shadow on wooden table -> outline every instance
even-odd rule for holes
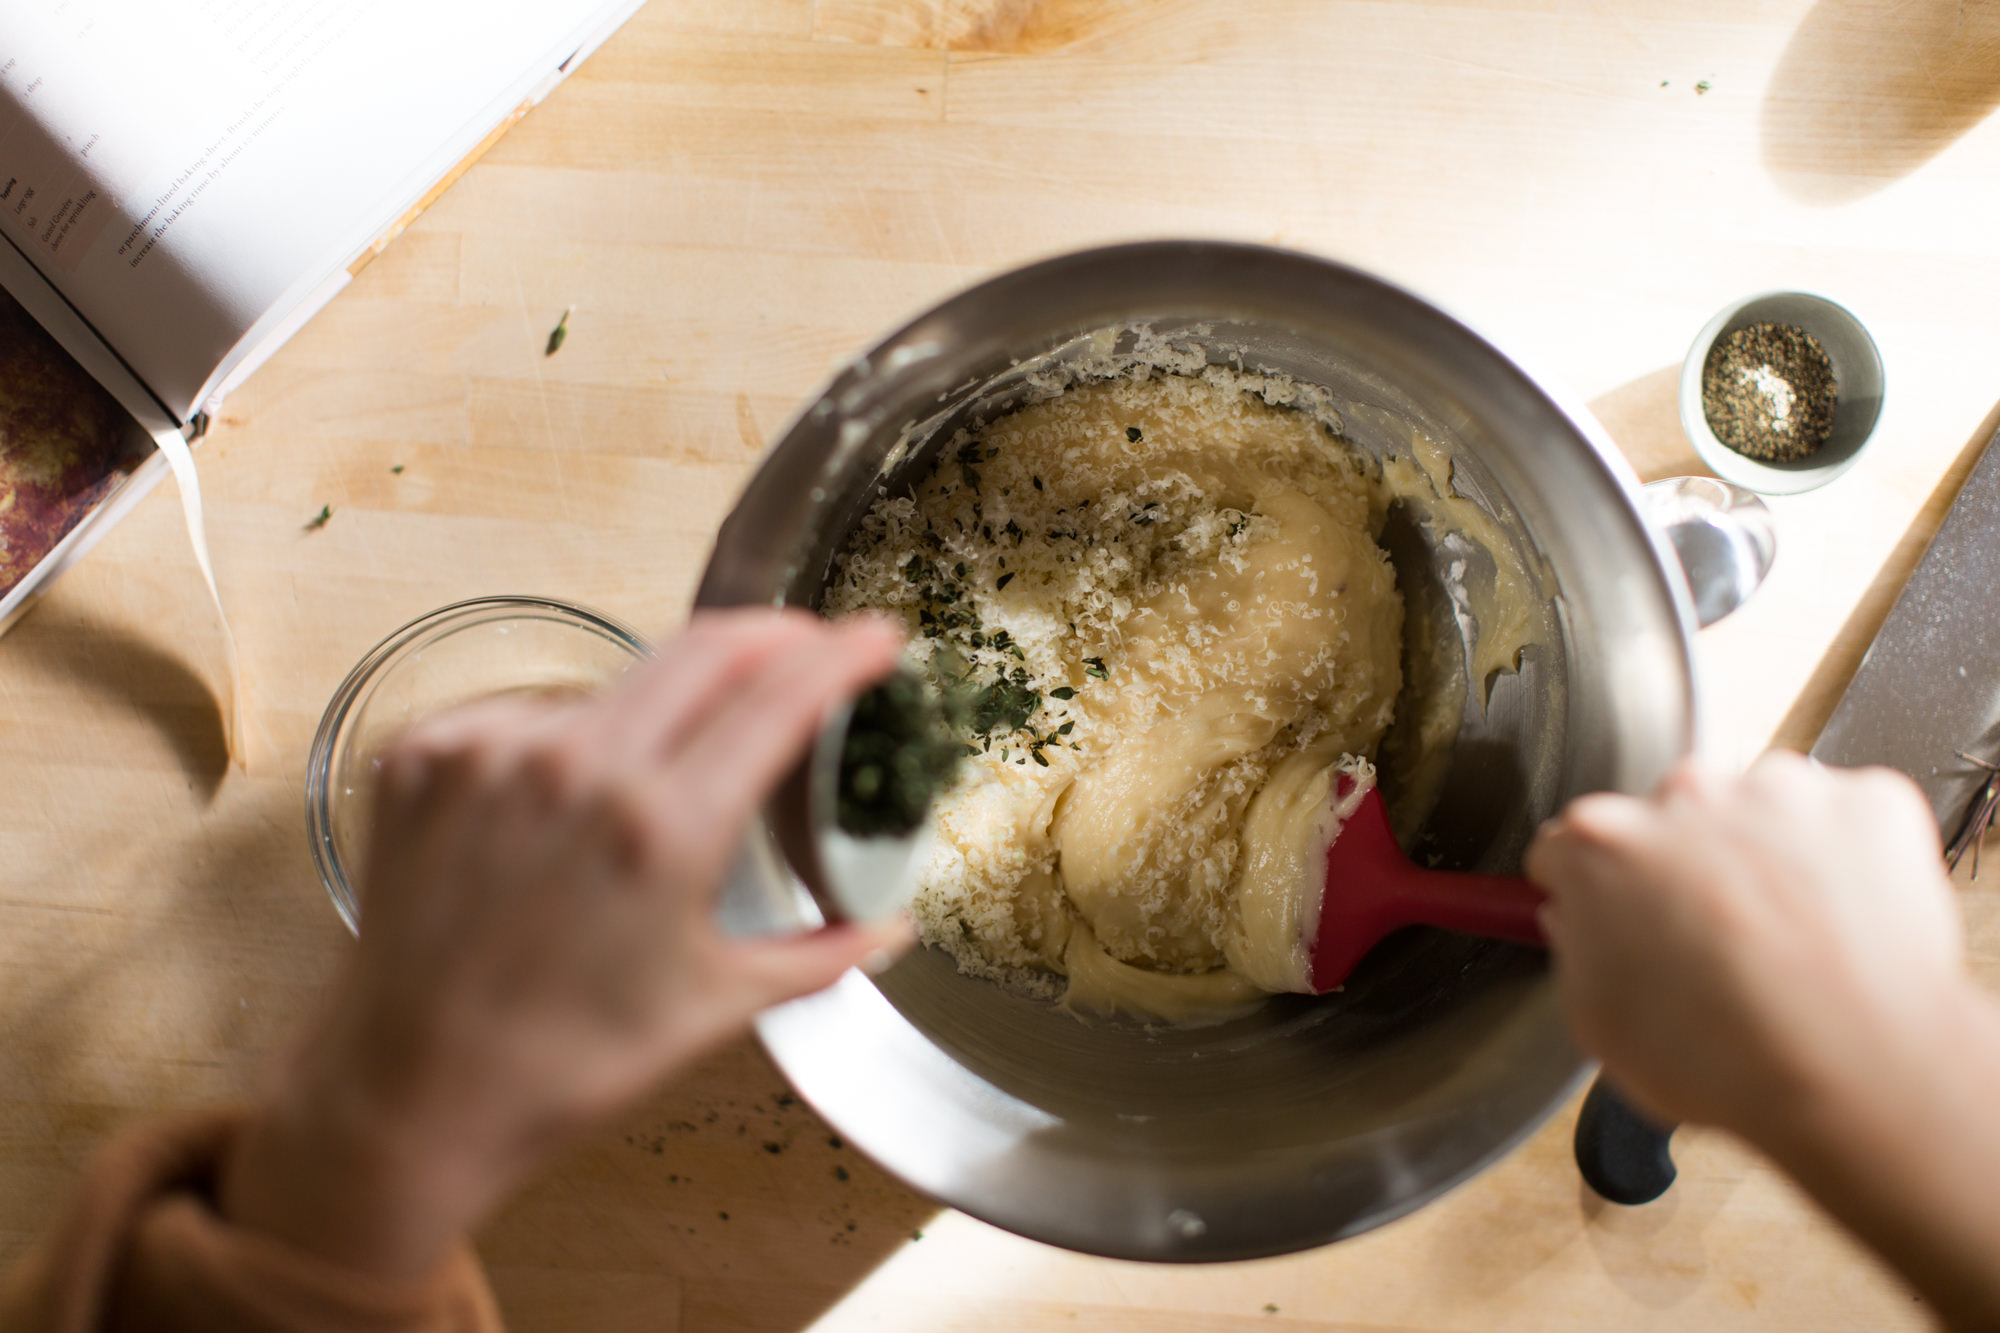
[[[1662,1199],[1636,1208],[1607,1203],[1580,1180],[1571,1150],[1581,1089],[1550,1126],[1455,1192],[1443,1206],[1427,1209],[1406,1225],[1428,1233],[1423,1271],[1450,1275],[1454,1295],[1493,1310],[1508,1302],[1518,1309],[1525,1292],[1545,1288],[1552,1273],[1595,1270],[1633,1305],[1651,1311],[1687,1310],[1684,1321],[1672,1327],[1697,1328],[1717,1284],[1738,1282],[1741,1265],[1733,1256],[1711,1254],[1711,1233],[1745,1179],[1747,1152],[1713,1134],[1683,1129],[1674,1141],[1681,1177]]]
[[[1949,0],[1917,0],[1892,6],[1875,0],[1819,0],[1794,35],[1767,89],[1761,118],[1765,165],[1785,191],[1806,202],[1836,204],[1869,195],[1916,170],[1985,118],[2000,100],[2000,5]]]
[[[1672,476],[1713,474],[1701,461],[1681,427],[1678,412],[1678,391],[1681,368],[1678,362],[1638,378],[1591,401],[1588,407],[1645,483]]]
[[[2000,426],[2000,404],[1994,405],[1932,491],[1885,561],[1776,731],[1773,745],[1806,750],[1816,741],[1871,644],[1984,449]]]
[[[37,775],[49,801],[65,808],[60,828],[12,827],[4,950],[6,982],[0,1016],[0,1092],[6,1129],[0,1144],[0,1271],[55,1222],[92,1154],[117,1130],[150,1115],[244,1097],[269,1058],[318,1004],[341,953],[344,933],[313,876],[299,824],[296,789],[270,773],[227,783],[195,816],[186,810],[193,798],[176,772],[157,774],[172,809],[148,803],[143,781],[122,787],[81,761]],[[79,799],[94,791],[122,793],[116,801]],[[101,769],[116,769],[120,756],[106,753]],[[8,641],[10,665],[22,642]]]
[[[58,677],[144,720],[171,747],[178,763],[205,803],[213,800],[228,767],[220,707],[206,680],[187,662],[128,626],[105,622],[55,602],[43,605],[5,640],[10,670]]]
[[[488,1225],[479,1243],[513,1333],[625,1332],[801,1333],[923,1227],[938,1207],[895,1181],[850,1148],[795,1096],[755,1042],[745,1039],[729,1046],[554,1165]]]
[[[1742,1182],[1741,1172],[1713,1171],[1700,1132],[1685,1129],[1676,1134],[1675,1154],[1682,1173],[1668,1193],[1652,1203],[1630,1207],[1607,1202],[1579,1180],[1576,1187],[1586,1237],[1602,1271],[1632,1301],[1653,1310],[1670,1310],[1696,1298],[1705,1284],[1722,1276],[1710,1259],[1707,1236]]]

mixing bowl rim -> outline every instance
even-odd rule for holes
[[[985,1200],[954,1199],[911,1179],[907,1171],[876,1151],[831,1114],[811,1090],[794,1082],[782,1056],[783,1038],[772,1033],[769,1018],[793,1007],[787,1004],[757,1017],[754,1028],[758,1043],[799,1097],[823,1122],[842,1133],[844,1145],[928,1201],[1026,1240],[1100,1258],[1187,1266],[1277,1258],[1333,1244],[1399,1220],[1454,1191],[1505,1158],[1541,1130],[1555,1110],[1572,1101],[1601,1070],[1597,1060],[1583,1056],[1544,1111],[1521,1122],[1498,1140],[1484,1153],[1444,1179],[1386,1209],[1369,1214],[1359,1226],[1337,1226],[1315,1237],[1258,1245],[1163,1250],[1143,1244],[1111,1244],[1096,1236],[1070,1236],[1059,1239],[1035,1232],[1002,1209],[986,1206]]]
[[[1586,473],[1599,474],[1591,492],[1613,500],[1612,528],[1650,556],[1636,573],[1662,620],[1662,679],[1672,679],[1676,716],[1658,748],[1662,755],[1686,754],[1695,743],[1700,721],[1691,641],[1697,626],[1692,599],[1668,540],[1645,512],[1637,475],[1583,403],[1438,302],[1342,262],[1294,250],[1229,241],[1159,240],[1098,247],[1055,256],[999,273],[930,305],[830,374],[775,438],[723,523],[696,595],[696,606],[783,602],[797,550],[775,551],[769,533],[813,520],[800,495],[828,475],[864,428],[872,432],[898,424],[868,415],[888,401],[902,423],[919,416],[937,381],[1007,343],[1155,318],[1266,319],[1309,330],[1313,297],[1334,287],[1357,303],[1374,303],[1401,320],[1404,353],[1426,346],[1445,365],[1454,353],[1470,352],[1479,390],[1493,396],[1525,395],[1536,420],[1585,446],[1567,456]],[[1309,1248],[1402,1216],[1476,1175],[1532,1135],[1589,1078],[1593,1064],[1571,1048],[1570,1067],[1538,1081],[1524,1099],[1538,1107],[1438,1178],[1334,1223],[1241,1244],[1161,1244],[1123,1232],[1086,1238],[1036,1225],[1031,1214],[978,1191],[933,1187],[924,1168],[878,1150],[865,1125],[829,1119],[858,1150],[931,1197],[1016,1233],[1088,1252],[1155,1261],[1231,1260]],[[1019,311],[1021,297],[1046,293],[1106,262],[1122,268],[1054,310]],[[782,1073],[794,1079],[781,1010],[758,1023],[760,1038]],[[1142,287],[1153,272],[1169,273],[1166,295],[1125,297],[1115,289],[1121,278]],[[1227,300],[1225,264],[1249,263],[1240,300]],[[916,373],[945,346],[952,357],[920,379]],[[1209,264],[1175,287],[1176,265]],[[795,1082],[805,1100],[820,1108],[818,1088]]]

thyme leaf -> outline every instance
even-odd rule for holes
[[[566,308],[560,320],[548,336],[545,348],[545,357],[552,356],[563,346],[567,336],[567,323],[574,309],[573,305]]]
[[[1014,732],[1024,727],[1041,704],[1040,693],[1017,682],[1001,679],[979,691],[965,707],[965,718],[968,729],[975,733]]]

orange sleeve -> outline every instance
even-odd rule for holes
[[[0,1333],[138,1333],[155,1330],[214,1330],[221,1333],[498,1333],[503,1326],[481,1270],[468,1247],[460,1247],[433,1276],[419,1282],[393,1282],[349,1271],[223,1221],[207,1201],[214,1172],[242,1119],[241,1112],[209,1111],[140,1125],[111,1141],[90,1166],[76,1202],[48,1240],[0,1284]]]

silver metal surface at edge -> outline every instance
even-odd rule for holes
[[[1989,604],[2000,578],[2000,432],[1988,440],[1931,543],[1886,618],[1810,753],[1821,762],[1839,766],[1885,765],[1908,774],[1923,789],[1944,832],[1952,833],[1986,774],[1956,751],[1992,759],[2000,745],[2000,619]]]

